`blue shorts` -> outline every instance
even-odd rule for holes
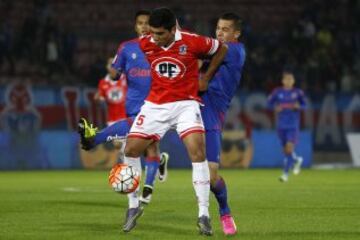
[[[285,147],[286,143],[291,142],[291,143],[296,144],[298,140],[299,129],[277,129],[278,135],[281,143],[283,147],[284,145]]]
[[[208,130],[217,130],[221,131],[223,127],[225,119],[225,113],[219,109],[216,105],[216,98],[211,96],[210,95],[205,93],[202,97],[203,102],[206,106],[201,107],[201,112],[204,125],[205,129]]]
[[[207,130],[205,134],[206,146],[206,157],[209,162],[220,163],[221,145],[222,136],[221,131],[215,130]]]

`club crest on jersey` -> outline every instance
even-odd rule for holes
[[[297,97],[297,93],[295,92],[294,91],[291,95],[292,100],[293,99],[296,99]]]
[[[136,53],[132,53],[131,57],[133,58],[131,59],[136,59],[137,58],[137,54]]]
[[[181,55],[185,55],[187,52],[187,45],[184,44],[184,45],[179,46],[179,54]]]
[[[152,62],[151,68],[155,70],[158,76],[163,78],[167,78],[171,80],[181,77],[185,74],[186,68],[184,64],[179,60],[171,57],[162,57]]]
[[[121,88],[115,87],[109,91],[107,95],[108,97],[109,102],[114,103],[118,103],[122,101],[124,96],[124,93]]]

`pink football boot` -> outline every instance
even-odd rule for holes
[[[220,217],[223,229],[224,234],[227,235],[235,235],[237,231],[236,225],[233,218],[230,214],[226,214],[228,215],[224,215]]]

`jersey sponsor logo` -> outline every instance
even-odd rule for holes
[[[137,54],[136,53],[132,53],[131,56],[132,59],[136,59],[137,58]]]
[[[122,140],[126,139],[126,136],[122,136],[120,135],[116,134],[113,136],[107,136],[106,141],[109,142],[115,140]]]
[[[131,68],[129,71],[129,76],[132,77],[150,77],[150,69],[136,68]]]
[[[180,46],[179,49],[179,54],[181,55],[185,55],[187,52],[187,45],[184,44]]]
[[[168,57],[163,57],[156,60],[152,63],[151,68],[154,69],[159,77],[167,78],[171,80],[175,79],[176,78],[181,77],[185,74],[186,68],[184,64],[179,60],[174,58]]]

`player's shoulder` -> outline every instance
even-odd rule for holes
[[[198,34],[190,31],[184,30],[177,30],[176,35],[179,35],[174,37],[180,38],[178,37],[180,37],[182,42],[189,46],[191,46],[196,47],[202,39],[208,39],[208,41],[211,41],[211,38],[204,36]]]
[[[272,90],[272,94],[277,94],[283,92],[283,87],[279,86],[280,87],[276,87]]]
[[[228,47],[228,51],[231,51],[236,52],[241,55],[246,55],[246,50],[244,44],[242,42],[234,41],[232,42],[226,42],[226,44]]]
[[[142,49],[152,47],[150,46],[154,45],[151,40],[151,36],[150,34],[146,34],[146,35],[141,36],[139,39],[140,48]]]
[[[294,88],[294,89],[298,94],[303,95],[304,95],[304,91],[300,88]]]
[[[121,43],[120,44],[118,48],[118,52],[119,51],[132,47],[137,46],[139,43],[139,38],[132,38],[134,39],[127,40]]]
[[[106,78],[105,77],[101,79],[100,79],[98,83],[98,86],[99,88],[102,87],[107,84]]]
[[[178,30],[178,32],[181,36],[182,38],[186,38],[191,39],[201,36],[201,35],[195,33],[187,30]]]
[[[140,44],[149,43],[151,42],[151,38],[152,38],[150,34],[146,34],[141,36],[140,35],[139,40]]]

